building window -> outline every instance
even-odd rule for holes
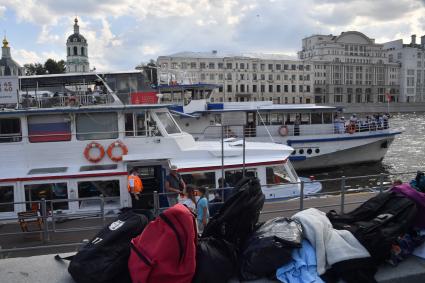
[[[104,203],[106,207],[115,207],[119,206],[120,202],[120,187],[119,180],[105,180],[101,181],[98,180],[94,181],[88,181],[78,182],[78,198],[95,198],[101,195],[108,198],[108,201]],[[79,205],[80,209],[98,209],[100,206],[100,199],[98,200],[80,200]]]
[[[288,70],[289,69],[289,65],[288,64],[284,64],[284,70]]]
[[[269,93],[272,93],[273,91],[273,85],[269,85],[269,90],[268,88]]]
[[[227,85],[227,92],[232,92],[232,85]]]
[[[263,93],[265,92],[265,85],[261,85],[260,88],[260,92]]]
[[[118,121],[116,113],[84,113],[76,115],[76,120],[77,140],[93,140],[110,139],[114,139],[118,138]]]
[[[268,70],[273,70],[273,64],[268,64]]]
[[[74,56],[78,55],[78,50],[76,46],[74,46],[73,51],[74,51],[73,54]]]
[[[202,62],[200,64],[200,69],[205,69],[206,67],[206,63]]]
[[[67,49],[67,55],[70,56],[71,55],[71,51],[69,46]]]
[[[84,47],[81,47],[81,55],[84,56],[85,56],[85,51]]]
[[[22,140],[21,126],[20,119],[18,118],[1,118],[0,121],[0,143],[18,142]]]
[[[256,81],[257,79],[257,75],[258,74],[254,73],[252,75],[253,80]]]
[[[232,69],[232,63],[226,63],[226,69]]]
[[[218,69],[223,69],[224,68],[224,64],[222,63],[218,63]]]
[[[210,80],[214,80],[215,78],[215,74],[210,74],[209,77]]]
[[[268,80],[271,81],[273,80],[273,75],[271,74],[268,75]]]
[[[265,80],[265,74],[261,74],[260,76],[261,80]]]
[[[232,74],[231,73],[227,73],[226,77],[228,77],[226,79],[228,80],[232,80]]]
[[[209,65],[209,69],[215,69],[215,64],[212,62],[210,62]]]
[[[245,64],[244,63],[240,63],[239,66],[240,69],[245,69]]]
[[[288,91],[288,85],[284,85],[284,92],[287,93]]]
[[[294,85],[291,86],[291,90],[294,94],[296,91],[296,86]]]
[[[252,88],[252,90],[255,94],[257,91],[257,85],[253,85]]]
[[[0,212],[10,212],[14,211],[14,206],[13,201],[14,203],[14,187],[12,186],[0,186]]]
[[[30,143],[45,142],[50,142],[71,141],[71,118],[67,115],[49,115],[43,116],[36,115],[32,116],[28,116],[28,135]]]
[[[265,64],[260,64],[260,70],[263,71],[265,70]]]
[[[25,192],[26,208],[28,210],[37,210],[41,209],[40,200],[44,198],[47,202],[47,208],[49,211],[52,206],[54,211],[59,209],[68,210],[68,202],[49,202],[52,200],[68,199],[67,183],[63,182],[64,183],[53,183],[37,184],[25,185],[24,188]]]
[[[276,64],[276,70],[281,70],[281,64]]]
[[[281,85],[277,85],[276,88],[276,92],[280,93],[281,91]]]
[[[196,62],[191,62],[190,65],[191,69],[196,69]]]

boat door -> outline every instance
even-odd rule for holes
[[[256,137],[256,112],[247,112],[246,118],[245,137]]]
[[[138,174],[142,181],[143,187],[143,191],[142,191],[139,203],[139,209],[154,209],[154,196],[153,198],[154,190],[161,194],[164,190],[164,181],[165,171],[161,165],[152,165],[148,166],[132,166],[129,170],[136,167]]]

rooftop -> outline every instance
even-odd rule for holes
[[[214,50],[210,52],[199,52],[185,51],[176,53],[166,56],[161,56],[159,57],[188,58],[193,58],[216,59],[234,57],[250,59],[274,60],[294,60],[299,61],[295,55],[290,55],[279,53],[272,54],[262,53],[224,53]]]

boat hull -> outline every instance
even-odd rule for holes
[[[371,141],[367,143],[328,153],[306,158],[302,160],[293,157],[292,161],[293,165],[296,170],[303,170],[318,169],[360,163],[377,162],[382,161],[390,145],[394,141],[394,136],[383,138]]]

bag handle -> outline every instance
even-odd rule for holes
[[[167,217],[162,213],[159,215],[162,220],[172,229],[176,236],[178,242],[179,248],[179,262],[181,262],[183,258],[184,254],[183,244],[182,243],[180,235],[179,235],[175,226],[169,219],[168,217]]]

